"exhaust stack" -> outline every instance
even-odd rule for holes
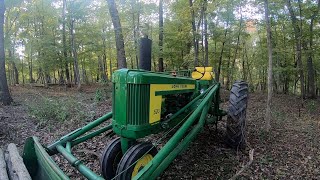
[[[152,40],[148,39],[148,37],[143,37],[145,38],[141,38],[140,43],[140,54],[139,69],[148,70],[146,71],[151,71],[151,54],[152,44]]]

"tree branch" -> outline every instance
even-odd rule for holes
[[[251,165],[253,161],[254,149],[251,149],[249,152],[249,160],[247,164],[243,167],[231,178],[228,180],[235,180],[242,172],[243,174],[243,170],[244,171]]]

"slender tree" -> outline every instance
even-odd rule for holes
[[[102,48],[103,46],[102,55],[102,61],[101,63],[102,67],[100,67],[100,70],[101,76],[104,82],[107,82],[108,81],[107,66],[107,56],[106,47],[107,49],[106,45],[107,41],[106,40],[106,31],[105,27],[103,28],[102,29],[102,34],[103,32],[102,39]]]
[[[316,98],[315,81],[315,77],[313,61],[314,52],[313,48],[314,32],[314,22],[319,12],[320,8],[320,0],[318,0],[317,3],[317,7],[315,11],[313,13],[311,17],[309,28],[309,48],[307,61],[308,75],[308,84],[309,94],[311,98]]]
[[[229,7],[227,11],[228,12],[226,26],[224,34],[224,41],[223,39],[220,55],[219,57],[218,70],[215,78],[217,82],[218,81],[220,80],[221,67],[222,65],[222,60],[225,47],[225,44],[227,40],[228,29],[229,27],[230,16]],[[229,69],[229,65],[228,63],[228,67]],[[231,52],[230,49],[229,52]],[[229,60],[228,62],[230,62]],[[229,57],[230,59],[230,56]]]
[[[268,55],[268,90],[267,105],[265,118],[265,129],[268,133],[270,131],[271,125],[270,123],[271,119],[271,113],[272,93],[273,81],[272,76],[273,78],[272,69],[272,48],[271,31],[269,15],[268,0],[264,0],[265,18],[267,30],[267,37]]]
[[[66,47],[66,0],[63,0],[62,18],[62,32],[63,48],[63,54],[65,66],[65,72],[67,81],[67,85],[69,86],[71,85],[69,69],[68,64],[67,45]]]
[[[242,29],[243,18],[242,9],[242,4],[240,4],[240,9],[239,7],[240,15],[240,19],[238,33],[237,37],[237,41],[234,54],[234,57],[231,64],[231,66],[230,68],[228,64],[228,71],[229,69],[227,76],[226,88],[228,89],[229,87],[230,81],[232,81],[234,73],[233,71],[234,71],[235,64],[237,57],[240,44],[240,40]]]
[[[5,7],[4,0],[0,0],[0,91],[1,89],[0,99],[4,105],[10,105],[13,101],[13,99],[11,97],[8,86],[6,76],[5,63],[5,59],[4,40],[4,19]]]
[[[195,18],[195,14],[193,4],[193,0],[189,0],[189,4],[191,15],[192,32],[193,36],[193,44],[195,53],[194,54],[194,66],[198,66],[199,60],[198,61],[199,47],[197,35],[197,32]]]
[[[114,0],[107,0],[108,6],[114,28],[116,45],[117,53],[117,66],[119,69],[122,68],[127,68],[127,64],[125,55],[124,42],[121,25],[119,16],[117,8]]]
[[[305,83],[304,78],[304,74],[302,60],[302,41],[302,30],[300,26],[299,25],[298,20],[294,12],[291,2],[291,0],[287,0],[287,3],[286,3],[289,10],[290,15],[292,24],[294,31],[295,44],[296,52],[296,56],[295,56],[298,69],[301,89],[301,97],[304,98],[305,98],[305,86],[304,88]],[[298,0],[298,1],[300,5],[300,0]]]
[[[207,12],[208,4],[207,0],[204,0],[204,40],[205,52],[204,65],[207,66],[209,65],[209,58],[208,51],[209,53],[208,40],[208,21],[207,14],[208,14]]]
[[[160,73],[161,71],[162,73],[164,69],[163,68],[163,0],[160,0],[159,3],[159,59],[158,64]]]
[[[70,26],[71,43],[72,52],[74,63],[74,74],[75,84],[77,84],[77,89],[80,90],[81,88],[80,74],[78,62],[78,55],[75,43],[75,38],[74,29],[75,21],[72,17],[71,19]]]
[[[133,33],[134,43],[135,59],[136,63],[136,67],[138,70],[139,66],[138,48],[138,38],[139,32],[140,10],[140,3],[138,0],[138,7],[137,9],[137,4],[136,0],[131,0],[132,16]],[[137,23],[135,22],[137,21]],[[137,17],[137,20],[136,19]]]

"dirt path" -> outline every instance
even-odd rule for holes
[[[241,174],[240,179],[320,179],[320,104],[319,100],[310,100],[305,102],[303,107],[300,106],[300,98],[286,95],[274,95],[272,130],[269,135],[260,132],[264,122],[264,112],[266,101],[264,94],[251,94],[250,97],[247,115],[247,126],[248,148],[242,152],[238,152],[230,149],[224,145],[223,136],[225,126],[224,122],[219,122],[218,129],[213,126],[206,126],[189,148],[172,163],[166,171],[162,174],[161,179],[227,179],[231,177],[248,162],[248,153],[250,149],[255,149],[254,160],[250,167]],[[97,103],[93,100],[95,93],[95,88],[88,88],[82,93],[60,91],[56,89],[33,89],[18,87],[13,88],[13,96],[17,105],[4,107],[0,105],[0,148],[11,142],[15,142],[21,149],[26,138],[33,135],[39,136],[44,144],[47,144],[64,134],[79,127],[111,110],[110,100]],[[75,99],[83,105],[82,111],[87,112],[92,112],[93,114],[89,119],[83,120],[72,119],[64,122],[58,125],[54,123],[44,124],[40,124],[38,120],[28,115],[28,102],[36,100],[40,97],[68,98]],[[84,143],[76,150],[75,148],[76,155],[86,162],[89,167],[99,173],[99,155],[109,140],[102,135],[90,141]],[[79,173],[57,156],[53,159],[55,159],[72,179],[81,179]]]

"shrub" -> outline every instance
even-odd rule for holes
[[[41,121],[45,121],[52,120],[60,122],[62,122],[66,120],[70,114],[69,113],[69,109],[64,102],[61,102],[58,100],[50,98],[42,98],[36,102],[32,102],[28,104],[29,113],[34,116]]]
[[[45,97],[36,101],[28,103],[29,114],[35,117],[42,123],[50,121],[55,122],[64,122],[64,121],[73,119],[76,120],[83,120],[88,118],[93,114],[87,113],[85,112],[86,108],[80,103],[70,98],[64,98],[60,99],[56,98],[45,98]]]
[[[313,113],[317,111],[317,106],[315,101],[313,100],[311,100],[307,102],[307,110],[311,113]]]
[[[95,92],[95,96],[94,98],[96,102],[100,102],[106,100],[110,98],[110,94],[112,90],[111,90],[109,86],[105,86],[101,88],[98,88]]]

